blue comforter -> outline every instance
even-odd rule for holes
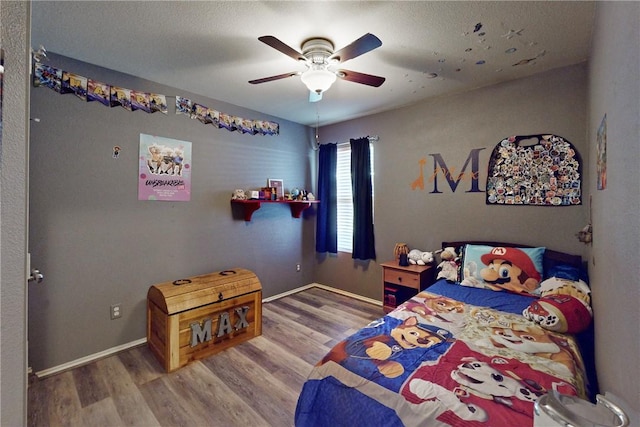
[[[585,387],[582,361],[577,346],[570,337],[550,332],[528,322],[520,314],[532,301],[532,297],[482,289],[464,287],[441,280],[385,316],[373,322],[338,344],[314,367],[303,387],[296,409],[295,424],[299,426],[494,426],[533,425],[533,404],[537,398],[552,389],[584,397]]]

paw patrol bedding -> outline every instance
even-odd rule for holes
[[[335,346],[313,369],[299,397],[295,420],[296,426],[402,426],[533,426],[533,406],[537,399],[553,389],[568,395],[586,396],[584,365],[576,343],[571,336],[547,330],[526,319],[519,313],[532,302],[532,297],[459,286],[441,280],[382,318],[373,322]]]

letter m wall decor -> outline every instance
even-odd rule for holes
[[[452,192],[455,192],[460,182],[465,181],[470,183],[470,189],[466,191],[473,193],[482,192],[478,185],[479,175],[479,153],[485,148],[478,148],[471,150],[460,172],[456,174],[455,168],[448,167],[440,153],[429,154],[433,159],[433,173],[429,178],[429,182],[433,182],[433,191],[429,192],[432,194],[443,193],[438,188],[438,176],[441,175],[447,182]],[[421,161],[421,177],[422,175],[422,167],[425,163]],[[471,171],[466,171],[471,162]],[[411,188],[415,189],[415,181]]]

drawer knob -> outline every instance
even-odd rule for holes
[[[402,281],[402,277],[398,277],[398,281],[401,282]]]
[[[221,301],[223,300],[223,294],[221,291],[218,296],[218,300]]]

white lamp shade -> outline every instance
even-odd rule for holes
[[[301,76],[301,80],[307,87],[310,91],[315,92],[319,94],[329,89],[336,79],[336,74],[332,72],[325,69],[317,69],[311,68],[305,72]]]

